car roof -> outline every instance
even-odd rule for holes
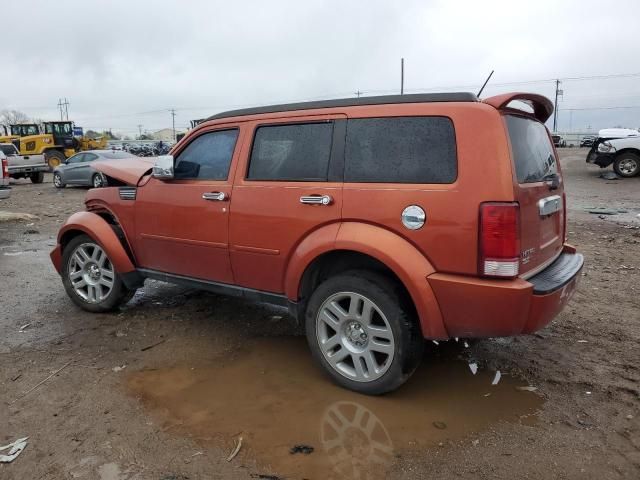
[[[417,94],[395,95],[375,96],[326,100],[273,105],[227,111],[216,114],[209,117],[203,121],[207,121],[225,118],[261,114],[304,110],[341,107],[377,105],[391,104],[414,103],[457,102],[478,102],[478,98],[475,94],[468,92],[452,92],[448,93],[439,93]]]

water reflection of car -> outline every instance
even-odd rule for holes
[[[65,162],[54,169],[53,176],[53,183],[56,188],[63,188],[67,185],[91,186],[97,188],[104,186],[104,177],[92,167],[92,163],[99,160],[110,160],[135,158],[133,155],[127,152],[107,150],[93,150],[81,152],[69,158]]]

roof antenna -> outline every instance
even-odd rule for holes
[[[484,89],[492,76],[494,72],[494,70],[492,70],[479,91],[476,96],[479,98]]]

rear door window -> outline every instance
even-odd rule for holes
[[[531,183],[543,181],[546,176],[557,173],[557,160],[546,127],[539,122],[528,118],[512,115],[506,115],[505,118],[510,139],[513,161],[515,166],[518,183]]]
[[[453,183],[457,177],[457,166],[455,133],[452,121],[447,117],[399,117],[356,119],[348,120],[345,153],[345,182],[405,183],[416,184],[442,184]]]
[[[257,128],[253,144],[247,179],[252,180],[285,181],[326,181],[328,177],[328,170],[331,153],[333,130],[333,122],[264,126]]]

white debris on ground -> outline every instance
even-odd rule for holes
[[[35,215],[27,213],[12,212],[4,211],[0,211],[0,223],[4,222],[17,221],[23,221],[38,220],[39,218]]]
[[[492,385],[494,386],[498,384],[500,381],[501,377],[501,373],[499,370],[495,372],[495,375],[492,381]]]
[[[26,447],[28,442],[27,441],[29,437],[24,437],[13,442],[7,445],[0,447],[0,452],[9,449],[8,454],[0,454],[0,463],[9,463],[19,456]]]
[[[475,363],[469,363],[469,367],[473,375],[475,375],[476,374],[478,370],[478,366],[477,363],[473,362]]]
[[[121,365],[123,366],[116,366],[112,368],[112,371],[117,373],[125,369],[126,367],[126,365]]]

